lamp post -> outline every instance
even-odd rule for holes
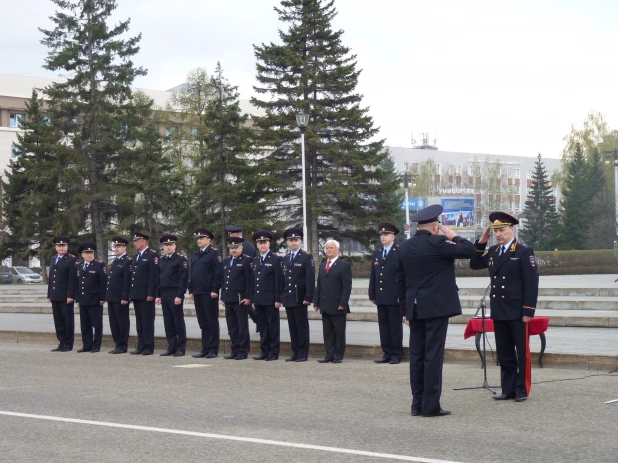
[[[613,160],[614,170],[615,194],[615,222],[617,234],[618,234],[618,149],[614,149],[613,151],[604,151],[604,154],[611,160]],[[605,162],[609,164],[609,160]]]
[[[296,118],[297,124],[300,129],[301,133],[301,158],[302,180],[302,198],[303,220],[303,240],[308,240],[307,223],[306,196],[306,183],[305,176],[306,178],[305,165],[305,132],[307,125],[309,121],[309,115],[305,113],[297,113]]]
[[[408,183],[408,178],[409,176],[407,172],[403,175],[404,183],[405,205],[406,224],[405,231],[406,239],[410,239],[410,223],[409,206]]]

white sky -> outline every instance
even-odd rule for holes
[[[580,126],[591,109],[603,112],[611,128],[618,128],[618,60],[618,0],[384,0],[380,2],[363,0],[336,0],[339,13],[333,27],[345,30],[343,41],[356,55],[361,73],[358,89],[389,146],[411,146],[411,134],[420,143],[422,132],[429,132],[442,150],[513,155],[559,157],[572,123]],[[183,82],[188,70],[200,66],[212,71],[219,59],[231,83],[239,86],[242,99],[253,95],[255,64],[252,45],[278,40],[277,28],[282,27],[272,7],[279,2],[271,0],[119,0],[118,18],[131,17],[131,33],[143,33],[140,53],[134,61],[148,69],[149,75],[134,82],[137,87],[165,90]],[[0,37],[0,73],[56,77],[41,67],[47,50],[40,43],[39,26],[47,27],[55,6],[48,0],[0,1],[3,33]]]

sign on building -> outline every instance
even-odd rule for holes
[[[444,209],[441,220],[442,224],[453,229],[475,229],[475,199],[457,198],[446,198],[441,200],[442,205]]]
[[[425,198],[408,198],[408,209],[411,210],[417,211],[425,208],[427,204],[427,202]],[[405,203],[405,199],[402,203],[401,208],[405,210],[406,206]]]

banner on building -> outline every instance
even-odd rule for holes
[[[441,219],[442,224],[453,229],[475,229],[475,199],[451,198],[446,199],[442,199],[442,206],[444,210]]]

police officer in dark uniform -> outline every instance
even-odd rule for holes
[[[168,344],[167,350],[159,355],[179,357],[185,355],[186,339],[186,329],[183,304],[188,285],[189,274],[188,261],[184,255],[176,252],[177,236],[170,234],[165,234],[160,239],[164,249],[159,262],[159,282],[156,293],[156,304],[162,305],[166,337]]]
[[[138,339],[136,350],[132,351],[131,355],[152,355],[154,351],[155,298],[159,275],[159,254],[149,246],[150,236],[136,230],[133,235],[133,245],[138,252],[129,266],[127,277],[130,281],[129,297],[134,306]]]
[[[225,315],[232,346],[230,354],[223,358],[228,359],[243,360],[248,357],[250,342],[248,320],[248,308],[251,304],[253,275],[253,267],[252,258],[242,253],[242,237],[228,237],[227,241],[230,253],[224,262],[222,280],[221,299],[225,306]]]
[[[309,336],[308,305],[312,303],[315,290],[315,266],[313,256],[301,249],[301,242],[304,233],[299,228],[293,227],[284,231],[283,236],[286,241],[290,251],[283,259],[284,283],[282,297],[282,303],[286,310],[293,354],[285,361],[303,362],[307,361],[309,350]]]
[[[103,306],[105,301],[107,277],[105,263],[94,259],[96,248],[95,242],[87,241],[79,247],[78,252],[82,254],[83,261],[76,263],[76,300],[79,306],[81,331],[82,335],[83,347],[76,352],[80,353],[87,352],[96,353],[100,351],[102,339],[103,323]]]
[[[399,265],[404,277],[400,280],[398,293],[400,302],[405,309],[404,322],[410,326],[410,380],[413,398],[411,410],[413,416],[441,416],[450,415],[450,411],[442,409],[440,403],[444,349],[449,318],[462,313],[455,277],[455,259],[469,259],[476,256],[476,249],[472,243],[465,239],[455,235],[454,231],[442,225],[438,219],[444,209],[439,205],[432,205],[419,212],[411,220],[418,223],[417,231],[414,236],[403,242],[399,248]]]
[[[260,341],[261,353],[252,359],[271,361],[278,360],[280,344],[280,320],[279,309],[281,305],[281,296],[283,284],[282,258],[270,250],[273,236],[271,232],[263,230],[254,234],[253,238],[257,244],[259,255],[253,261],[253,295],[252,300],[258,322],[258,330],[260,334]]]
[[[397,296],[397,280],[402,277],[398,270],[398,246],[395,242],[395,236],[401,232],[394,224],[383,222],[378,225],[382,247],[376,249],[373,253],[369,286],[369,298],[372,303],[377,305],[378,319],[381,347],[385,355],[374,363],[400,364],[403,353],[402,341],[403,337],[403,325],[402,321],[403,315]]]
[[[496,211],[489,215],[491,226],[486,229],[482,237],[475,245],[478,251],[476,257],[471,260],[470,265],[472,269],[489,269],[491,289],[490,298],[491,318],[494,324],[497,353],[501,371],[502,395],[492,396],[496,400],[504,400],[513,399],[517,402],[524,402],[530,393],[531,381],[531,367],[529,345],[529,322],[534,317],[538,294],[539,277],[533,250],[529,247],[518,242],[514,236],[514,226],[520,222],[514,217],[504,212]],[[498,245],[486,248],[490,235],[490,229],[494,230]]]
[[[194,234],[199,248],[191,258],[190,277],[188,288],[191,300],[195,303],[196,314],[201,331],[202,345],[201,351],[192,357],[197,358],[214,358],[218,356],[220,340],[220,334],[218,300],[221,286],[222,264],[221,252],[210,245],[215,236],[211,231],[205,228],[197,228]]]
[[[53,316],[57,339],[59,343],[58,347],[52,349],[53,352],[60,351],[64,352],[73,350],[74,338],[74,314],[75,280],[76,275],[75,268],[75,264],[76,260],[75,256],[67,252],[68,250],[69,239],[65,236],[57,236],[53,240],[56,249],[57,255],[51,258],[48,285],[47,299],[52,305]]]
[[[122,354],[128,352],[128,341],[130,329],[129,306],[129,296],[130,280],[124,276],[129,272],[128,268],[133,259],[126,254],[126,247],[129,241],[120,236],[113,236],[112,241],[116,257],[109,268],[107,276],[107,282],[106,301],[108,305],[108,313],[110,328],[115,345],[115,349],[109,352],[111,354]]]

